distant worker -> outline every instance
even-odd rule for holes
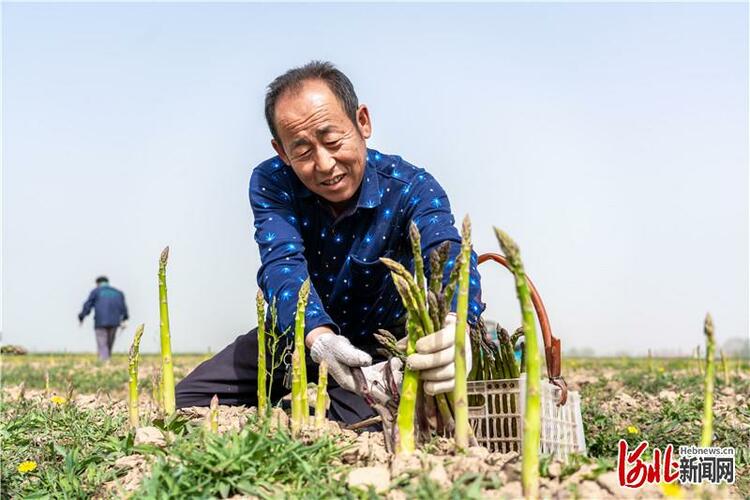
[[[82,325],[84,319],[90,312],[93,306],[95,313],[94,319],[96,339],[99,358],[104,361],[109,360],[114,342],[117,329],[126,327],[126,322],[129,317],[124,295],[121,291],[109,285],[108,277],[101,276],[96,279],[97,287],[91,291],[88,298],[84,304],[81,312],[78,316],[79,322]]]

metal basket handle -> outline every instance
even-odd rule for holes
[[[561,357],[560,340],[552,335],[548,316],[541,298],[536,288],[527,274],[526,278],[530,289],[532,302],[534,307],[541,327],[543,340],[545,348],[545,354],[547,373],[550,383],[560,388],[560,398],[558,402],[558,406],[564,405],[567,400],[567,385],[561,374]],[[510,271],[510,267],[505,257],[496,253],[486,253],[478,256],[478,265],[488,260],[492,260],[500,264]]]

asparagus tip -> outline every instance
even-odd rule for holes
[[[409,231],[410,237],[413,242],[415,241],[419,241],[421,236],[417,225],[412,219],[409,226]]]
[[[140,340],[144,331],[145,324],[141,323],[137,328],[135,332],[133,342],[130,348],[130,358],[137,354]]]
[[[300,290],[300,294],[302,294],[305,296],[309,295],[311,283],[310,282],[310,278],[308,277],[302,284]]]
[[[705,318],[704,327],[704,332],[707,337],[712,338],[714,334],[714,327],[712,318],[710,314],[711,313],[707,313]]]
[[[468,241],[471,231],[471,223],[470,218],[468,214],[466,214],[463,220],[462,225],[462,238],[464,241]]]
[[[520,260],[520,253],[518,245],[515,242],[507,233],[497,227],[493,227],[495,233],[502,250],[505,255],[512,263]]]
[[[169,254],[169,246],[166,246],[161,253],[160,258],[160,265],[162,266],[166,266]]]

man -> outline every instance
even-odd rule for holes
[[[94,318],[95,330],[98,354],[101,361],[106,361],[110,359],[117,329],[126,327],[126,322],[129,317],[124,295],[121,291],[111,286],[106,276],[101,276],[96,279],[97,287],[91,291],[78,317],[80,326],[93,307],[95,314]]]
[[[292,332],[298,292],[302,283],[309,278],[312,286],[306,313],[305,337],[310,382],[317,378],[317,364],[326,360],[332,380],[329,384],[330,418],[352,424],[376,414],[356,392],[351,369],[360,366],[376,398],[387,397],[382,391],[385,363],[374,354],[378,344],[372,334],[381,327],[403,337],[404,309],[385,266],[377,260],[385,255],[413,268],[407,229],[412,219],[420,229],[424,258],[443,241],[453,241],[449,263],[453,263],[461,245],[445,192],[431,175],[396,156],[382,154],[365,146],[372,130],[368,107],[359,104],[350,80],[330,63],[313,62],[279,76],[269,86],[264,109],[272,137],[271,144],[278,155],[256,166],[250,180],[250,200],[255,220],[255,236],[262,262],[257,281],[268,303],[277,303],[280,332]],[[191,372],[177,387],[177,406],[206,405],[215,393],[223,404],[257,404],[257,337],[255,329]],[[435,394],[454,389],[453,345],[455,318],[449,315],[447,328],[420,341],[418,352],[407,359],[410,368],[422,371],[426,391]],[[472,254],[469,318],[473,324],[483,309],[475,254]],[[286,391],[279,380],[274,383],[274,401]],[[401,362],[393,361],[391,367],[398,369]],[[283,378],[285,369],[273,376]]]

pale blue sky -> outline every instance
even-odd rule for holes
[[[433,173],[447,191],[457,218],[472,215],[476,251],[499,251],[490,226],[505,228],[520,244],[528,271],[545,300],[554,331],[567,347],[592,347],[599,352],[689,349],[702,342],[702,319],[708,309],[714,314],[719,339],[748,335],[748,13],[747,4],[478,4],[472,5],[222,4],[3,4],[3,223],[2,324],[4,341],[39,350],[94,351],[91,319],[79,330],[76,316],[97,275],[105,272],[127,295],[132,317],[130,330],[115,346],[125,351],[136,322],[146,322],[145,349],[156,350],[158,323],[156,265],[161,247],[170,244],[169,289],[175,351],[217,350],[255,325],[254,299],[259,262],[246,190],[252,167],[273,154],[262,111],[265,84],[285,70],[316,58],[332,60],[352,79],[360,99],[370,107],[375,132],[368,146],[401,156]],[[521,322],[508,273],[482,266],[486,314],[513,329]]]

